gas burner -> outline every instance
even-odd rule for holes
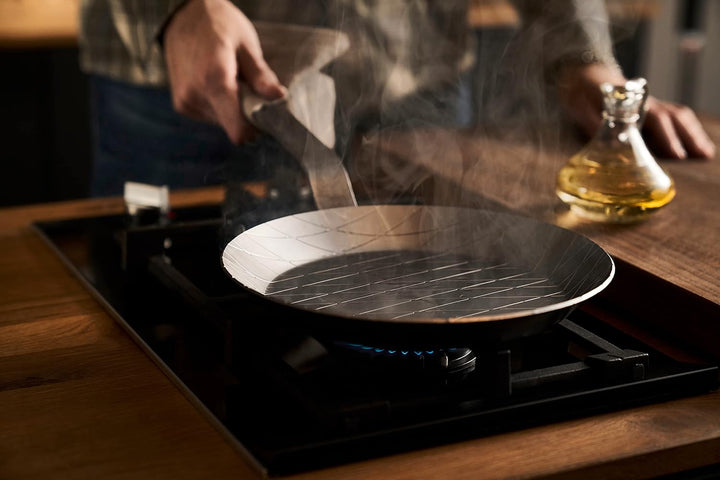
[[[387,374],[393,371],[403,375],[436,377],[441,376],[449,377],[463,376],[475,371],[476,355],[471,349],[467,348],[418,349],[405,347],[380,347],[348,342],[334,342],[334,352],[353,362],[363,362],[368,364],[373,368],[380,368]]]

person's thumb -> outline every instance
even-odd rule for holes
[[[272,100],[280,98],[286,94],[286,89],[280,82],[276,74],[267,64],[261,54],[257,53],[252,53],[247,49],[240,49],[237,55],[239,73],[242,80],[246,82],[254,92],[264,98]]]

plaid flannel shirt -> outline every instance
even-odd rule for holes
[[[370,80],[383,82],[398,74],[398,67],[412,73],[418,82],[428,85],[436,83],[458,69],[467,68],[472,56],[468,54],[472,46],[463,30],[469,0],[385,0],[378,2],[367,0],[335,0],[331,2],[284,0],[245,1],[237,0],[236,4],[252,19],[310,24],[319,23],[330,28],[349,29],[362,43],[359,51],[355,47],[357,70],[361,76],[371,70],[376,77]],[[172,15],[186,0],[83,0],[81,7],[80,38],[80,59],[82,70],[141,85],[165,85],[168,77],[159,40],[162,30]],[[540,69],[551,72],[560,64],[570,62],[614,62],[607,18],[602,0],[512,0],[524,20],[520,28],[522,51]],[[365,62],[370,56],[379,53],[383,58],[370,69]],[[368,38],[384,51],[366,49]]]

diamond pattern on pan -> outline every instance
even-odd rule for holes
[[[540,309],[554,308],[604,287],[612,276],[612,262],[604,251],[586,238],[555,226],[520,217],[492,212],[449,207],[381,205],[313,211],[274,220],[253,228],[236,237],[227,247],[222,260],[229,273],[244,286],[284,304],[343,317],[410,322],[424,319],[458,321],[523,314]]]

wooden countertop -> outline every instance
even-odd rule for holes
[[[184,478],[243,479],[258,478],[258,474],[124,332],[29,227],[32,220],[106,214],[123,210],[119,199],[96,199],[0,210],[0,432],[0,479],[48,478]],[[290,478],[337,479],[381,478],[385,479],[436,478],[475,479],[526,478],[641,479],[720,462],[720,392],[707,394],[583,418],[297,475]],[[703,352],[719,355],[720,260],[717,247],[720,243],[720,158],[707,162],[662,162],[676,178],[679,195],[670,205],[643,224],[618,228],[602,227],[572,220],[545,189],[564,156],[546,151],[540,155],[521,144],[510,147],[486,139],[453,137],[452,142],[439,133],[433,144],[447,161],[465,162],[478,176],[463,178],[463,194],[456,186],[447,190],[472,200],[473,187],[495,202],[585,232],[634,269],[651,272],[642,277],[657,293],[656,297],[638,296],[636,302],[642,309],[675,295],[692,307],[674,323],[679,332],[689,325],[699,329],[685,340],[697,339]],[[218,201],[223,197],[220,188],[174,193],[170,199],[174,206]],[[720,145],[720,123],[707,119],[708,130]],[[517,156],[526,163],[509,162],[498,154]],[[390,152],[405,139],[397,138],[385,146]],[[692,308],[700,301],[705,317]]]

